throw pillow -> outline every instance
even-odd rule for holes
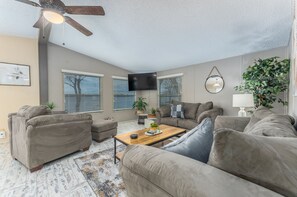
[[[297,172],[296,168],[297,158],[297,138],[291,138],[267,137],[247,134],[229,129],[218,129],[214,135],[214,140],[208,163],[208,164],[255,183],[285,196],[294,197],[297,193]]]
[[[205,111],[209,110],[213,108],[213,102],[210,101],[210,102],[203,103],[199,105],[196,116],[196,118],[198,118],[202,112],[203,113]]]
[[[171,108],[171,117],[176,118],[184,118],[184,114],[182,105],[173,105],[172,103]]]
[[[266,136],[279,137],[297,137],[295,133],[296,133],[294,126],[292,124],[294,123],[294,119],[287,115],[282,115],[272,114],[267,117],[261,120],[252,126],[249,130],[245,131],[245,133],[249,134]]]
[[[186,119],[190,119],[195,120],[198,107],[201,104],[199,103],[183,103],[184,115]]]
[[[166,145],[162,148],[165,150],[172,152],[189,157],[196,160],[206,163],[208,160],[213,140],[213,124],[210,118],[207,118],[202,121],[202,123],[178,139],[173,142]]]
[[[260,107],[256,109],[253,113],[247,126],[245,127],[244,132],[247,132],[251,127],[264,118],[270,115],[274,114],[276,114],[272,112],[272,111],[265,107]]]
[[[160,114],[161,118],[166,117],[170,117],[171,109],[170,105],[165,105],[161,107],[157,110],[161,113]]]

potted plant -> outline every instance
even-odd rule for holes
[[[151,108],[151,113],[154,117],[156,114],[156,109],[155,108]]]
[[[135,109],[137,114],[141,114],[145,112],[143,111],[146,111],[146,106],[148,105],[144,100],[146,99],[142,97],[138,97],[138,98],[139,99],[134,102],[132,107],[134,108],[132,109]]]
[[[241,92],[245,92],[252,93],[254,97],[255,108],[262,106],[269,108],[273,108],[272,104],[277,100],[278,102],[284,104],[282,105],[287,105],[287,102],[278,97],[280,93],[282,93],[288,89],[289,81],[290,60],[286,59],[279,61],[277,56],[265,59],[258,59],[254,65],[248,67],[246,71],[242,75],[244,82],[240,85],[235,87],[235,89]]]
[[[48,109],[52,111],[56,106],[55,105],[53,102],[48,102],[46,105]]]
[[[157,123],[151,123],[150,126],[150,130],[155,131],[156,131],[160,128],[159,127]]]

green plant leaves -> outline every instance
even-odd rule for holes
[[[248,67],[246,71],[242,74],[243,80],[244,78],[244,83],[240,85],[235,87],[235,91],[236,90],[240,92],[244,92],[253,93],[254,97],[255,107],[264,106],[264,107],[273,108],[272,104],[277,101],[277,95],[278,95],[288,89],[289,81],[289,77],[290,63],[289,59],[286,59],[279,61],[277,56],[265,59],[259,59],[255,61],[254,65]],[[286,105],[288,103],[279,98],[277,102]]]

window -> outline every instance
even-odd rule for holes
[[[127,109],[132,109],[133,102],[135,101],[135,91],[129,91],[128,88],[128,80],[126,79],[118,79],[114,77],[113,81],[113,85],[114,103],[114,110]]]
[[[181,83],[182,79],[181,76],[177,76],[179,77],[175,77],[165,78],[159,79],[159,106],[162,106],[169,103],[173,100],[181,101],[181,95],[182,97],[181,90]]]
[[[68,113],[77,112],[97,111],[101,110],[101,77],[89,75],[85,74],[81,74],[71,73],[64,72],[64,95],[65,109]]]

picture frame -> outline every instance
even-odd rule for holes
[[[3,62],[0,62],[0,85],[9,86],[31,86],[31,77],[30,66],[28,65],[19,64]]]

